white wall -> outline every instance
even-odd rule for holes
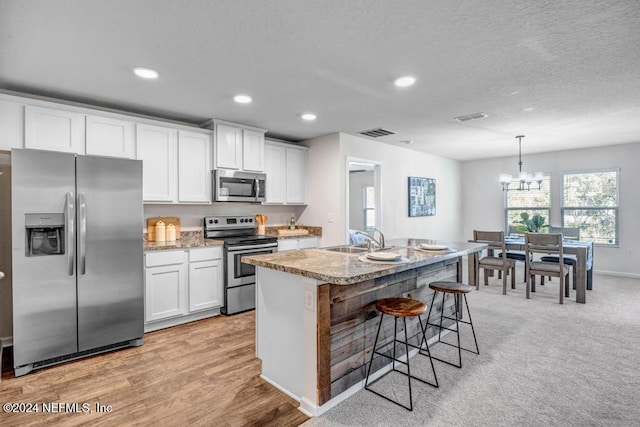
[[[381,163],[381,183],[382,217],[381,228],[387,240],[392,238],[411,237],[451,240],[460,239],[461,211],[461,173],[460,162],[346,134],[333,134],[302,143],[309,147],[309,174],[310,192],[314,195],[302,217],[310,223],[317,220],[321,226],[328,226],[323,245],[334,245],[346,243],[346,169],[346,157],[353,157]],[[429,217],[408,217],[407,178],[410,176],[436,178],[436,215]],[[326,222],[327,216],[330,212],[336,214],[334,223]]]
[[[365,218],[363,206],[364,197],[363,193],[365,187],[370,187],[374,185],[374,171],[359,171],[349,173],[349,177],[348,181],[349,185],[349,216],[348,227],[352,229],[365,230]]]
[[[640,275],[640,223],[639,219],[640,201],[638,186],[640,182],[640,143],[529,155],[523,154],[523,169],[530,172],[541,171],[551,174],[552,211],[549,223],[560,226],[560,184],[559,177],[562,172],[611,168],[621,168],[619,188],[619,248],[596,247],[594,255],[594,267],[596,271],[613,272],[630,275]],[[499,158],[466,162],[462,163],[463,201],[462,230],[465,238],[471,238],[473,229],[503,230],[503,193],[497,181],[500,172],[518,173],[517,156],[505,158]]]

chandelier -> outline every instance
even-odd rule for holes
[[[533,182],[537,183],[537,190],[541,189],[544,176],[542,172],[537,172],[533,175],[522,171],[522,166],[523,164],[521,154],[521,140],[525,135],[519,135],[514,138],[518,138],[519,150],[519,158],[518,163],[519,167],[518,186],[514,188],[509,188],[513,178],[512,175],[504,173],[499,175],[499,182],[501,185],[503,191],[516,190],[521,191],[525,190],[529,191]]]

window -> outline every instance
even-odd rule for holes
[[[580,240],[591,241],[595,244],[618,246],[618,180],[619,170],[603,170],[605,171],[584,172],[576,173],[572,172],[563,174],[562,205],[561,209],[562,227],[580,227]]]
[[[545,225],[549,225],[550,205],[550,176],[545,176],[542,182],[541,189],[535,189],[519,191],[520,190],[513,190],[505,191],[505,233],[510,234],[510,226],[518,226],[521,219],[520,214],[524,212],[528,213],[530,217],[535,214],[539,214],[545,218]],[[510,187],[514,188],[518,186],[518,179],[516,176]]]
[[[375,200],[375,186],[365,186],[363,189],[363,198],[364,220],[365,230],[370,231],[375,228],[376,220],[376,213],[375,209],[376,205]]]

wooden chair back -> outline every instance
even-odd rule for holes
[[[505,253],[505,248],[504,231],[482,231],[474,230],[474,241],[480,243],[484,243],[488,245],[488,249],[500,250]]]
[[[564,240],[580,240],[580,228],[575,227],[559,227],[549,226],[549,233],[562,233]]]
[[[525,250],[529,257],[535,253],[556,254],[560,257],[563,257],[563,237],[562,233],[525,233]]]

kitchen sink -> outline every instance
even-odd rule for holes
[[[352,246],[348,245],[346,246],[339,246],[323,248],[321,249],[328,251],[343,253],[354,254],[358,254],[367,252],[369,250],[365,247],[361,246]]]
[[[322,248],[321,249],[329,251],[342,253],[353,254],[359,254],[368,252],[367,246],[355,245],[344,245],[342,246],[338,246]],[[389,246],[389,245],[382,249],[377,249],[372,250],[375,252],[379,251],[383,251],[395,248],[395,246]]]

